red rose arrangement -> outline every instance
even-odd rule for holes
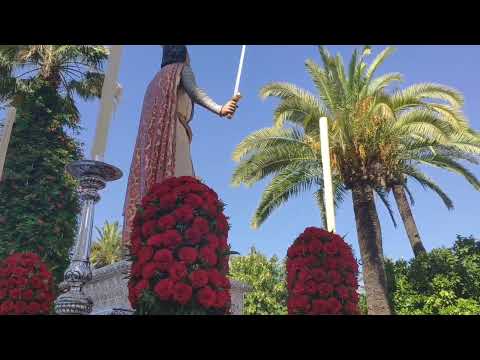
[[[39,256],[33,253],[15,253],[3,260],[0,264],[0,315],[28,315],[49,314],[54,300],[53,285],[53,278],[51,273],[46,266],[41,260]]]
[[[224,205],[214,191],[193,177],[170,178],[159,184],[154,185],[143,199],[135,217],[129,246],[132,264],[129,282],[129,301],[138,314],[229,314],[231,298],[230,293],[230,283],[227,277],[229,256],[232,252],[227,242],[229,226],[227,218],[223,215]]]
[[[302,315],[322,315],[326,314],[337,315],[353,315],[359,313],[358,308],[359,296],[357,291],[358,287],[357,277],[358,273],[358,266],[350,247],[340,236],[318,228],[309,227],[295,241],[293,245],[288,249],[287,260],[288,313]]]

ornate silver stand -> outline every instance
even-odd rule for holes
[[[120,179],[123,174],[118,168],[100,161],[86,160],[81,160],[73,163],[67,166],[66,170],[80,182],[79,191],[80,198],[82,202],[81,219],[78,232],[72,252],[71,261],[64,275],[64,288],[67,290],[57,298],[55,302],[55,312],[60,315],[88,315],[92,310],[93,303],[90,297],[86,296],[83,291],[83,286],[92,279],[92,274],[89,257],[90,253],[95,205],[100,199],[98,192],[106,187],[106,182],[113,181]]]

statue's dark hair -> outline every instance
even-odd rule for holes
[[[175,63],[182,63],[186,61],[187,55],[187,49],[185,45],[164,45],[163,48],[162,64],[161,65],[162,68],[167,65]]]

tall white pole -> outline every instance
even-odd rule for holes
[[[8,107],[7,116],[4,124],[4,128],[0,140],[0,180],[2,179],[4,166],[8,147],[11,135],[12,130],[16,115],[16,108],[12,107]]]
[[[246,45],[242,45],[241,55],[240,58],[236,81],[233,96],[234,96],[238,95],[240,82],[244,60],[246,48]]]
[[[333,190],[331,170],[329,145],[328,126],[327,117],[322,117],[319,121],[320,137],[321,153],[323,169],[324,195],[324,201],[326,213],[327,226],[327,230],[331,232],[335,232],[335,220],[334,205]]]
[[[120,64],[123,45],[112,45],[110,49],[109,61],[108,68],[105,75],[102,91],[100,111],[98,116],[94,142],[91,153],[91,157],[95,160],[103,160],[106,149],[109,127],[114,106],[114,96],[118,88],[117,81]]]

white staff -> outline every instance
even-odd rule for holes
[[[118,90],[118,85],[117,81],[123,45],[112,45],[110,49],[109,62],[108,68],[105,75],[102,91],[100,111],[99,112],[94,142],[91,153],[91,157],[95,160],[103,160],[103,158],[105,153],[109,127],[114,107],[115,95]]]
[[[7,112],[7,116],[4,125],[0,140],[0,180],[2,179],[5,160],[10,139],[12,130],[16,115],[16,107],[9,107]]]
[[[329,143],[328,124],[326,116],[319,119],[320,140],[323,171],[324,195],[324,202],[326,214],[327,230],[331,232],[335,232],[335,216],[334,209],[333,190],[330,160]]]
[[[242,45],[242,47],[239,65],[237,73],[237,76],[234,91],[233,96],[235,96],[239,94],[239,88],[241,75],[243,67],[244,60],[246,48],[246,45]]]
[[[241,55],[240,58],[235,85],[233,95],[233,99],[236,103],[240,100],[241,96],[239,92],[239,88],[240,82],[243,66],[245,56],[246,46],[247,45],[242,45]],[[232,116],[228,116],[228,118],[232,118]]]

